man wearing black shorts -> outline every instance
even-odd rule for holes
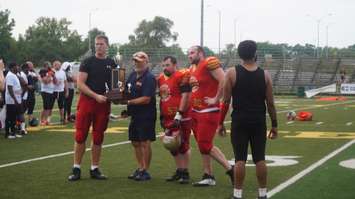
[[[60,115],[60,120],[61,124],[65,124],[64,111],[64,103],[65,99],[68,95],[68,92],[66,75],[65,71],[61,69],[61,62],[57,60],[53,62],[53,68],[55,72],[56,83],[54,85],[54,97],[57,101]]]
[[[268,136],[271,140],[277,138],[277,121],[272,90],[272,81],[269,72],[264,70],[257,66],[256,59],[256,54],[257,46],[255,41],[247,40],[240,43],[238,47],[238,52],[239,56],[242,60],[241,64],[227,70],[224,86],[224,91],[223,102],[221,105],[221,115],[219,120],[220,124],[217,131],[224,131],[223,121],[228,109],[231,98],[233,103],[231,139],[235,156],[235,181],[233,199],[237,199],[242,198],[242,188],[245,175],[245,164],[247,160],[248,150],[248,146],[250,142],[253,161],[256,165],[256,174],[259,186],[259,199],[263,199],[267,198],[267,192],[266,188],[267,180],[267,170],[265,160],[266,132],[266,110],[265,101],[266,103],[268,112],[270,116],[272,127]]]
[[[128,114],[132,117],[129,126],[129,139],[131,141],[135,151],[135,155],[138,162],[138,168],[127,178],[139,181],[151,180],[151,177],[147,170],[149,169],[152,154],[151,149],[151,142],[155,140],[156,104],[155,92],[156,88],[156,81],[154,75],[150,73],[148,66],[148,55],[143,52],[138,52],[133,55],[133,59],[135,63],[135,69],[129,76],[126,83],[126,89],[130,99],[127,102]]]

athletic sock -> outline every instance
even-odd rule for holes
[[[94,170],[99,167],[96,165],[91,165],[91,170]]]
[[[80,170],[80,164],[75,164],[74,163],[73,168],[79,168]]]
[[[267,194],[267,189],[265,188],[260,188],[258,189],[259,191],[259,197],[265,197]]]
[[[233,196],[237,198],[242,198],[242,189],[234,189],[234,193]]]
[[[21,130],[25,130],[25,122],[22,122],[21,125]]]

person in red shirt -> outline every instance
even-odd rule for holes
[[[163,72],[158,76],[157,81],[159,89],[160,99],[160,117],[162,128],[170,130],[177,126],[180,127],[180,131],[181,141],[181,145],[177,151],[171,151],[171,153],[174,157],[177,169],[173,176],[166,179],[168,181],[178,181],[182,184],[187,184],[189,181],[189,175],[188,168],[190,156],[190,149],[189,140],[191,132],[191,119],[188,114],[189,108],[189,100],[191,92],[189,81],[190,74],[188,69],[177,70],[177,62],[176,57],[168,56],[163,59]]]
[[[192,86],[191,103],[192,130],[202,156],[204,173],[201,181],[194,183],[194,186],[213,186],[217,184],[212,173],[211,157],[226,169],[226,173],[230,178],[233,184],[233,169],[220,149],[212,144],[218,126],[219,110],[219,101],[222,96],[222,92],[224,77],[224,73],[219,60],[215,57],[211,57],[205,58],[205,53],[202,47],[198,46],[192,46],[188,52],[188,59],[191,64],[190,69],[191,76],[190,81],[190,85]]]

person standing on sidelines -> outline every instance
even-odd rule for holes
[[[19,66],[15,63],[10,63],[9,66],[9,70],[6,76],[5,80],[6,88],[5,95],[6,109],[5,130],[5,138],[12,139],[16,138],[17,137],[22,137],[21,135],[17,133],[16,128],[16,119],[19,115],[21,113],[22,93],[23,92],[21,86],[20,81],[17,75],[16,75],[19,70]]]
[[[5,89],[5,78],[3,72],[5,69],[5,65],[3,61],[4,60],[0,58],[0,91],[4,91]]]
[[[257,45],[255,41],[247,40],[240,43],[238,47],[238,52],[239,56],[242,60],[241,64],[228,69],[225,80],[223,101],[221,107],[221,114],[217,131],[224,131],[224,127],[223,122],[231,100],[233,109],[232,115],[231,140],[235,156],[235,184],[233,194],[233,199],[241,199],[243,184],[245,176],[245,166],[247,159],[249,142],[250,143],[253,161],[256,166],[256,174],[259,186],[259,194],[258,199],[267,199],[267,169],[265,161],[265,154],[266,138],[274,139],[278,136],[277,125],[277,117],[272,90],[272,80],[269,72],[258,67],[256,60],[257,58]],[[271,121],[271,129],[267,137],[266,118],[266,105]]]
[[[150,73],[148,65],[149,61],[148,55],[143,52],[138,52],[133,55],[133,60],[135,63],[134,71],[127,77],[126,88],[128,95],[127,107],[128,113],[131,117],[129,128],[129,138],[134,148],[135,154],[138,164],[138,168],[127,178],[139,181],[151,180],[151,176],[148,172],[152,156],[151,143],[156,140],[155,124],[156,120],[156,99],[155,95],[156,87],[156,80],[153,74]]]
[[[74,98],[75,88],[76,77],[73,73],[71,64],[68,62],[64,62],[62,66],[62,70],[64,70],[66,74],[68,89],[68,97],[65,98],[64,109],[64,117],[68,122],[72,122],[76,121],[71,117],[71,111],[72,103]]]
[[[190,179],[188,169],[190,157],[190,145],[191,123],[191,119],[189,115],[189,100],[191,92],[191,87],[189,84],[190,72],[186,69],[177,70],[177,61],[175,57],[171,56],[168,56],[163,59],[163,73],[161,73],[157,79],[160,97],[160,121],[163,129],[169,129],[180,128],[180,135],[176,135],[181,137],[181,144],[177,151],[171,151],[176,163],[176,173],[165,181],[177,181],[181,184],[188,184]]]
[[[111,70],[116,67],[115,61],[107,57],[107,51],[109,46],[109,42],[107,37],[103,35],[98,35],[95,39],[95,55],[86,59],[81,63],[77,83],[79,91],[81,92],[77,107],[77,111],[75,127],[74,162],[72,172],[68,178],[69,181],[78,181],[81,177],[81,163],[86,147],[85,143],[91,125],[92,127],[91,165],[90,172],[91,179],[104,180],[108,178],[100,172],[99,167],[102,145],[104,138],[104,133],[107,128],[111,106],[105,95],[106,91],[111,87]]]
[[[191,65],[190,70],[191,77],[190,82],[192,88],[191,99],[191,107],[192,129],[202,157],[203,173],[202,180],[194,183],[194,186],[216,186],[216,181],[213,175],[212,170],[211,157],[224,167],[228,176],[229,176],[233,184],[233,170],[225,156],[219,148],[212,143],[218,126],[218,121],[220,109],[219,106],[219,101],[222,96],[222,91],[224,79],[224,73],[219,60],[215,57],[205,57],[205,53],[202,47],[198,46],[192,46],[188,52],[188,58]]]
[[[55,76],[55,72],[52,70],[49,62],[45,62],[44,64],[44,68],[43,68],[39,71],[41,84],[41,93],[43,104],[43,109],[41,113],[41,125],[49,125],[49,118],[51,115],[52,110],[54,105],[54,100],[55,102],[53,91],[54,93],[54,85],[56,82]]]
[[[54,85],[54,98],[57,99],[58,109],[59,107],[60,118],[60,122],[61,124],[65,124],[64,111],[64,102],[66,97],[68,97],[68,91],[67,80],[65,72],[61,69],[61,64],[58,60],[53,62],[53,68],[55,72],[56,83]]]
[[[28,95],[27,106],[27,110],[28,122],[31,123],[32,123],[34,118],[33,115],[33,111],[35,106],[36,100],[35,91],[36,93],[36,85],[38,81],[38,76],[34,69],[34,66],[32,62],[28,61],[26,63],[28,66],[28,72],[27,76],[28,82]]]
[[[28,67],[27,63],[24,63],[21,67],[21,71],[19,71],[17,75],[18,75],[23,92],[22,95],[21,111],[22,111],[18,118],[17,117],[20,127],[21,134],[23,135],[27,134],[25,119],[25,113],[27,110],[28,92],[29,88],[28,83]]]

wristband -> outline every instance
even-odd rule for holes
[[[220,103],[220,109],[219,124],[222,125],[224,121],[224,120],[229,108],[229,103]]]

